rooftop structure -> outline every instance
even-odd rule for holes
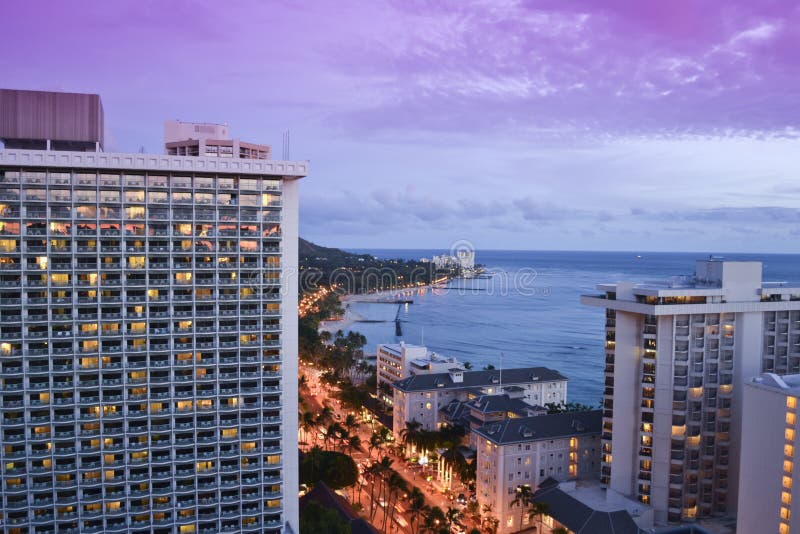
[[[171,120],[164,123],[164,141],[167,154],[241,159],[257,159],[261,160],[270,159],[271,153],[271,146],[244,142],[238,139],[230,139],[227,124],[193,123]]]
[[[643,534],[646,528],[652,527],[652,510],[647,506],[610,491],[602,490],[599,483],[579,481],[561,483],[551,477],[542,482],[532,498],[532,502],[545,505],[548,510],[541,522],[551,529],[561,526],[576,534]]]
[[[102,103],[98,94],[87,94],[22,90],[0,89],[0,139],[8,149],[102,151],[104,138],[104,116]]]
[[[763,283],[761,262],[737,262],[712,258],[696,262],[694,275],[659,282],[600,284],[601,295],[581,296],[581,303],[605,309],[606,335],[602,481],[612,489],[654,507],[657,522],[675,522],[735,514],[737,505],[743,384],[764,371],[782,374],[800,372],[800,286]]]
[[[394,383],[394,389],[405,392],[478,388],[485,389],[487,393],[504,391],[509,387],[527,385],[542,382],[562,382],[566,384],[567,378],[557,371],[542,367],[527,367],[501,370],[476,370],[466,371],[460,368],[454,368],[446,372],[413,375]],[[551,400],[535,398],[536,402],[551,402]]]
[[[401,379],[412,375],[445,372],[452,368],[462,366],[456,358],[443,356],[429,350],[424,346],[402,343],[396,344],[381,344],[377,346],[376,356],[378,396],[388,404],[393,404],[393,398],[384,391],[385,387]]]

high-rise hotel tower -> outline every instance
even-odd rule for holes
[[[657,521],[678,521],[719,514],[736,513],[741,433],[742,390],[745,383],[762,372],[797,373],[800,368],[800,287],[779,283],[762,283],[762,263],[711,260],[697,262],[695,275],[655,283],[598,285],[603,295],[581,297],[582,303],[606,309],[606,332],[602,480],[608,487],[654,506]]]
[[[4,532],[298,532],[297,470],[297,179],[307,174],[307,163],[258,159],[102,153],[102,109],[98,96],[0,90],[0,204],[0,518]]]

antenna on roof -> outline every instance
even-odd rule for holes
[[[503,364],[504,354],[505,353],[501,352],[500,359],[499,383],[498,393],[499,395],[502,391],[502,380]]]
[[[282,153],[282,157],[284,161],[290,160],[290,130],[286,130],[283,134],[282,143],[283,150]]]

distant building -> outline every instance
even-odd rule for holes
[[[606,333],[602,480],[609,488],[654,506],[657,521],[674,522],[736,512],[740,441],[744,433],[741,422],[743,384],[761,372],[800,373],[800,286],[762,282],[762,263],[709,260],[697,261],[695,275],[639,284],[626,282],[597,286],[603,294],[581,297],[582,303],[605,309]]]
[[[502,370],[490,370],[466,371],[460,368],[454,368],[444,373],[415,374],[393,383],[394,394],[393,429],[395,436],[399,436],[401,430],[406,429],[406,423],[414,420],[422,424],[422,428],[435,431],[444,421],[444,416],[439,412],[453,401],[465,402],[484,395],[506,394],[510,397],[520,399],[531,405],[542,405],[548,403],[561,403],[566,401],[567,391],[567,378],[556,371],[542,367],[531,367]]]
[[[227,158],[254,159],[265,160],[271,157],[271,146],[244,142],[238,139],[230,139],[227,124],[193,123],[171,120],[164,123],[164,140],[166,153],[170,155],[197,156]]]
[[[800,510],[796,504],[800,498],[793,479],[800,479],[797,448],[800,429],[798,425],[798,398],[800,394],[800,374],[781,376],[768,373],[755,378],[744,386],[742,418],[743,428],[737,522],[737,531],[742,533],[757,532],[777,532],[781,534],[800,534]]]
[[[520,514],[521,508],[512,507],[519,486],[529,486],[534,492],[544,480],[548,478],[564,481],[580,477],[597,478],[600,470],[599,458],[601,442],[602,411],[575,412],[507,419],[482,426],[474,431],[478,441],[477,458],[476,493],[480,508],[491,507],[491,514],[500,521],[498,533],[516,532],[532,527],[527,513]]]
[[[396,381],[414,374],[421,374],[441,372],[445,372],[454,367],[461,367],[461,363],[453,357],[447,357],[429,351],[423,346],[407,344],[402,342],[398,344],[382,344],[377,346],[376,357],[378,395],[380,399],[389,404],[393,403],[392,397],[384,394],[381,390],[381,384],[390,385]]]
[[[552,477],[542,481],[531,502],[546,506],[547,512],[541,519],[542,525],[550,531],[558,527],[566,528],[570,532],[576,534],[642,534],[652,532],[653,518],[652,508],[637,501],[628,499],[615,492],[601,488],[597,481],[587,480],[560,482]]]
[[[471,250],[460,250],[454,255],[449,255],[445,254],[434,256],[430,261],[434,264],[436,268],[441,270],[450,269],[459,269],[463,272],[470,272],[474,270],[475,264],[475,252]]]

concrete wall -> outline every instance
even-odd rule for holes
[[[299,533],[299,501],[297,497],[299,492],[298,437],[298,289],[298,252],[299,240],[298,229],[299,213],[297,180],[285,180],[283,184],[282,239],[283,254],[282,285],[282,352],[283,364],[282,371],[283,469],[284,485],[283,487],[285,518],[295,533]]]
[[[642,356],[640,333],[642,329],[642,316],[617,311],[616,319],[614,390],[611,477],[609,487],[626,496],[635,495],[636,491],[634,466],[638,457],[638,428],[640,424],[639,408],[641,387],[640,378],[640,368]]]
[[[745,385],[743,394],[744,406],[742,411],[743,421],[746,431],[742,436],[741,443],[743,458],[747,459],[741,463],[740,475],[741,485],[739,490],[738,503],[737,533],[778,532],[780,514],[785,436],[786,395],[775,391],[770,391],[751,385]],[[800,533],[800,521],[794,520],[791,534]],[[795,475],[797,469],[795,460]]]

